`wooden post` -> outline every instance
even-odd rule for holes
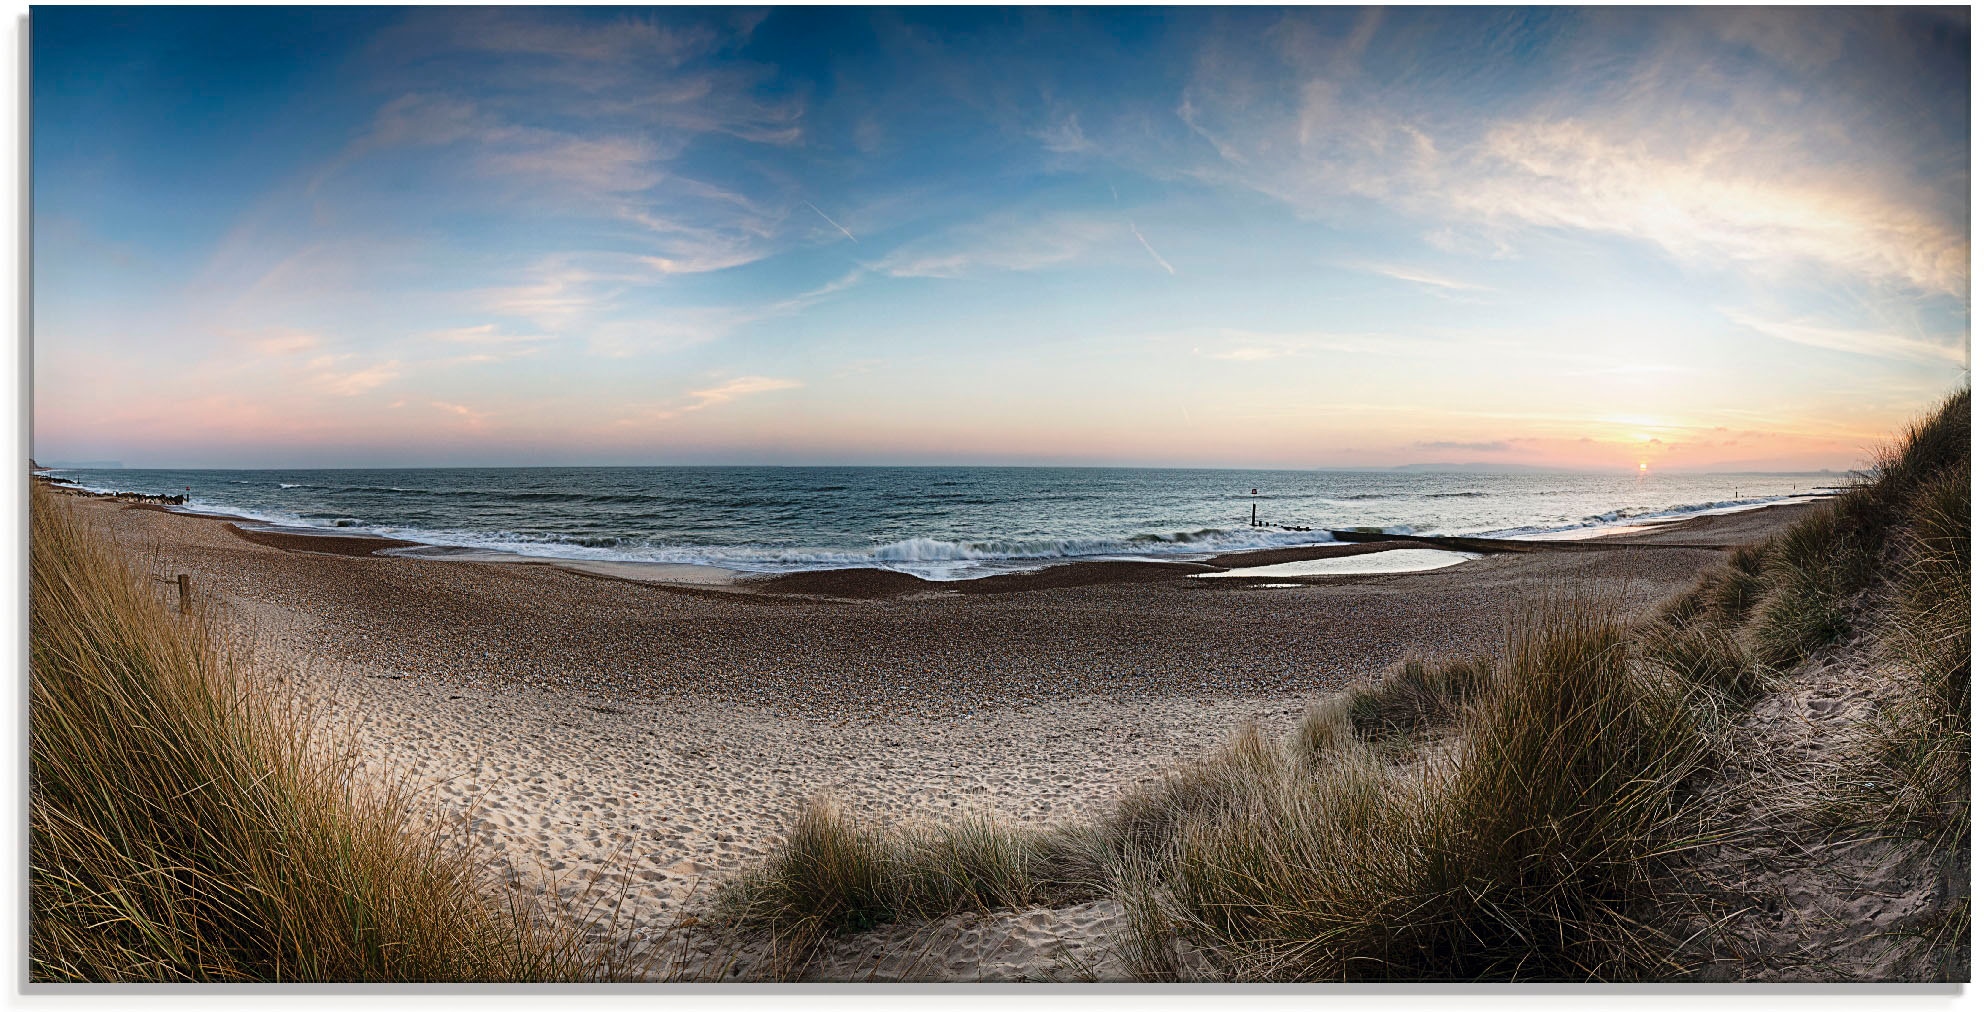
[[[190,609],[190,575],[181,573],[176,577],[179,591],[179,609],[182,614],[189,613]]]
[[[1258,504],[1252,506],[1250,514],[1250,526],[1258,526]]]

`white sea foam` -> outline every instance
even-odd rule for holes
[[[1585,532],[1595,535],[1604,533],[1609,528],[1658,524],[1700,516],[1739,512],[1784,503],[1811,501],[1822,496],[1810,495],[1784,495],[1713,501],[1669,507],[1663,510],[1613,510],[1587,517],[1576,523],[1542,526],[1527,526],[1476,533],[1476,537],[1530,539]]]
[[[116,494],[129,491],[129,489],[99,484],[95,483],[85,477],[83,478],[70,478],[68,483],[64,487],[72,488],[94,493],[109,494]],[[73,473],[60,470],[52,470],[45,473],[55,477],[62,477]]]
[[[947,581],[1034,570],[1060,562],[1080,560],[1193,560],[1233,551],[1334,543],[1326,532],[1270,532],[1259,529],[1214,530],[1123,539],[941,541],[927,538],[908,539],[867,550],[791,547],[691,546],[656,543],[634,546],[599,547],[573,543],[566,539],[501,532],[436,531],[399,527],[362,525],[339,533],[364,533],[440,546],[578,561],[669,563],[706,565],[748,572],[773,573],[852,568],[877,568],[908,573],[928,580]],[[322,529],[331,525],[313,522],[304,526]],[[259,516],[251,518],[268,522],[274,518]]]

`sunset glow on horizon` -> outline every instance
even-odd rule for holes
[[[1301,9],[142,9],[38,8],[32,13],[34,454],[41,462],[117,460],[132,468],[605,464],[1037,464],[1307,468],[1444,462],[1640,472],[1846,469],[1969,376],[1969,66],[1967,9]]]

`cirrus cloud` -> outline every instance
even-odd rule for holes
[[[651,410],[643,415],[646,420],[666,420],[716,407],[745,397],[802,387],[803,383],[792,379],[750,375],[735,378],[713,386],[687,392],[684,396],[686,402],[673,407]],[[641,419],[623,419],[619,424],[623,426],[637,423]]]

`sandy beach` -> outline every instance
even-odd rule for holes
[[[1427,572],[1266,579],[1191,579],[1192,574],[1424,545],[1400,543],[1285,549],[1194,563],[1082,563],[964,583],[928,583],[901,574],[854,570],[720,581],[696,572],[638,578],[550,565],[373,555],[394,544],[368,539],[244,532],[228,522],[101,499],[73,500],[157,575],[187,573],[254,645],[259,668],[313,701],[324,720],[354,732],[371,771],[410,779],[442,818],[459,819],[492,870],[517,873],[530,888],[627,896],[620,915],[651,941],[697,906],[714,881],[764,855],[803,800],[828,793],[859,818],[893,822],[984,810],[1013,820],[1054,821],[1097,811],[1119,792],[1215,745],[1248,720],[1279,734],[1312,699],[1366,677],[1409,652],[1446,655],[1492,643],[1522,604],[1546,593],[1601,594],[1633,609],[1669,597],[1732,546],[1761,539],[1807,511],[1804,504],[1700,518],[1572,548],[1498,553]],[[1014,979],[1110,977],[1105,943],[1120,914],[1106,902],[884,930],[840,941],[812,971],[827,978]]]

